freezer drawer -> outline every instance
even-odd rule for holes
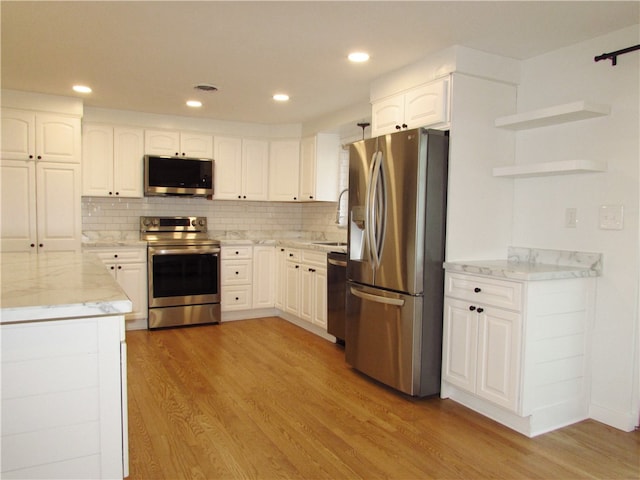
[[[360,285],[352,282],[348,282],[347,293],[347,315],[345,337],[345,353],[347,363],[363,373],[391,387],[413,396],[425,396],[439,393],[440,384],[441,352],[441,319],[427,319],[424,314],[424,300],[422,296],[411,296]]]

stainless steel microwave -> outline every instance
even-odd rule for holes
[[[144,155],[144,196],[194,196],[201,197],[213,195],[213,183],[214,163],[213,159],[208,159],[154,155]]]

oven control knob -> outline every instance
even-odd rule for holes
[[[152,220],[149,218],[145,218],[143,221],[143,225],[146,227],[150,226],[152,224]]]
[[[205,221],[204,219],[200,219],[198,223],[199,223],[199,226],[203,226],[205,225]]]

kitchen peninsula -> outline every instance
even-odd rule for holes
[[[126,351],[124,314],[131,311],[131,303],[97,257],[91,254],[53,253],[36,255],[18,253],[3,255],[0,261],[2,279],[0,312],[2,337],[2,478],[44,477],[49,478],[122,478],[128,474],[127,439]]]

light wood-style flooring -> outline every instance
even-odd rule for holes
[[[589,420],[530,440],[449,400],[436,398],[412,399],[382,386],[346,366],[342,348],[276,317],[188,328],[127,332],[128,352],[128,376],[130,479],[428,479],[432,478],[463,479],[640,479],[640,432],[626,433]]]

